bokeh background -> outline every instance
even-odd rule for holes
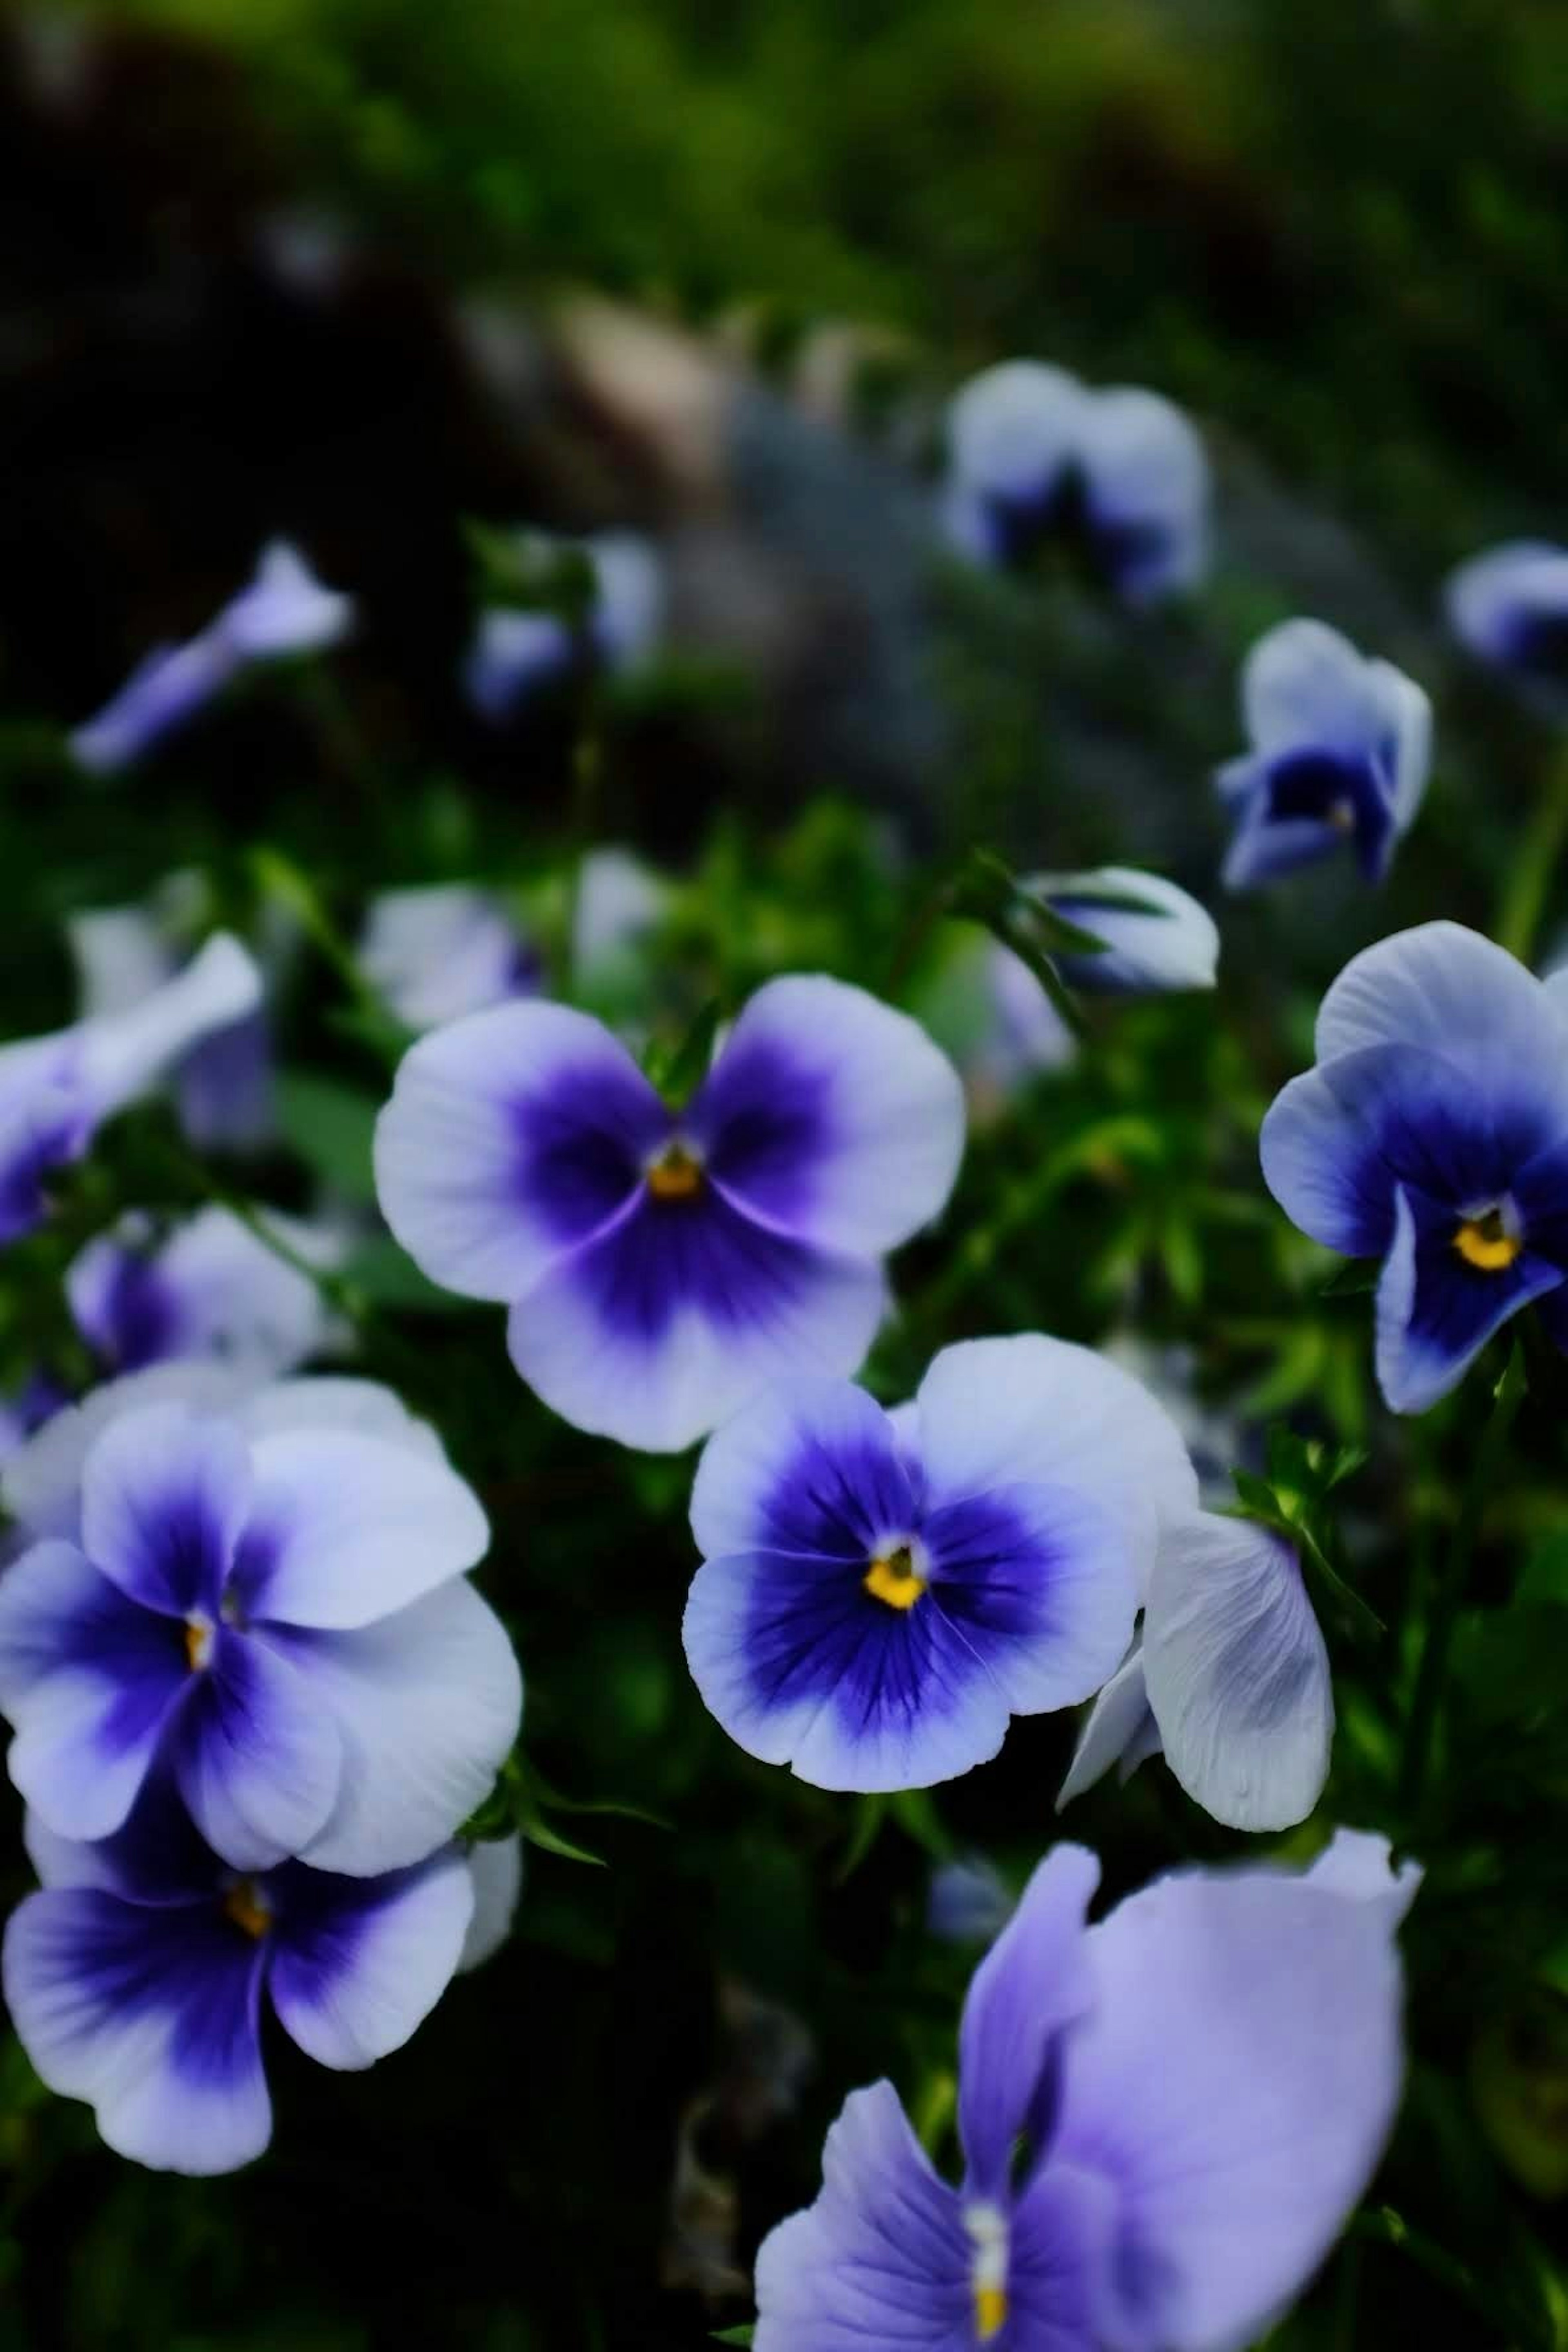
[[[581,845],[629,843],[679,885],[657,960],[617,1011],[678,1033],[705,1002],[792,965],[902,988],[910,923],[935,876],[978,843],[1029,866],[1154,866],[1214,903],[1223,833],[1208,772],[1239,745],[1235,670],[1252,637],[1289,612],[1312,612],[1409,669],[1438,700],[1437,771],[1426,811],[1382,897],[1331,868],[1226,909],[1220,999],[1138,1009],[976,1142],[948,1225],[900,1270],[906,1308],[871,1373],[892,1396],[944,1339],[1029,1327],[1180,1350],[1204,1400],[1249,1431],[1276,1414],[1373,1448],[1349,1537],[1369,1591],[1394,1596],[1451,1514],[1452,1414],[1396,1454],[1368,1404],[1364,1301],[1324,1298],[1321,1267],[1261,1192],[1254,1135],[1268,1094],[1306,1058],[1314,1002],[1349,952],[1403,922],[1448,914],[1541,953],[1568,916],[1555,868],[1568,819],[1553,719],[1468,669],[1440,630],[1441,574],[1488,541],[1568,530],[1568,14],[1539,0],[156,0],[0,11],[0,1027],[20,1036],[69,1014],[63,919],[195,866],[237,922],[281,897],[307,940],[286,1011],[281,1140],[247,1180],[282,1205],[368,1201],[368,1122],[387,1087],[386,1047],[332,961],[375,888],[461,877],[510,891],[548,946]],[[535,1839],[515,1938],[396,2058],[353,2080],[276,2060],[278,2143],[237,2180],[175,2183],[121,2165],[0,2046],[0,2342],[43,2347],[672,2352],[743,2321],[757,2234],[812,2191],[823,2126],[850,2085],[891,2071],[914,2103],[941,2099],[966,1954],[925,1931],[932,1864],[978,1846],[1016,1874],[1047,1843],[1070,1726],[1020,1724],[998,1762],[937,1797],[874,1808],[820,1797],[735,1755],[696,1703],[679,1653],[687,1467],[621,1455],[554,1424],[511,1378],[494,1316],[433,1304],[385,1246],[353,1267],[359,1360],[437,1418],[499,1529],[486,1586],[514,1627],[531,1692],[519,1805]],[[1411,1962],[1419,2062],[1407,2126],[1368,2215],[1280,2341],[1297,2347],[1553,2344],[1568,2299],[1557,2196],[1568,2188],[1568,1758],[1548,1703],[1568,1682],[1568,1575],[1551,1562],[1560,1450],[1539,1425],[1505,1506],[1497,1597],[1526,1543],[1542,1560],[1526,1633],[1476,1617],[1447,1770],[1452,1806]],[[1020,584],[941,562],[927,526],[945,397],[974,368],[1018,352],[1163,391],[1199,420],[1217,474],[1215,576],[1181,609],[1128,616],[1056,568]],[[670,572],[669,650],[587,720],[571,692],[487,730],[458,691],[489,526],[650,533]],[[79,775],[63,742],[152,645],[198,630],[281,531],[361,607],[356,639],[330,667],[258,682],[121,780]],[[1236,1846],[1151,1770],[1081,1811],[1112,1886]],[[1333,1814],[1378,1819],[1400,1656],[1347,1666]],[[104,1158],[119,1198],[176,1207],[200,1196],[157,1111],[123,1122]],[[0,1287],[0,1357],[11,1377],[64,1345],[47,1243]],[[12,1833],[0,1864],[8,1901],[28,1882]]]

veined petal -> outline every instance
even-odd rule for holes
[[[1195,1513],[1163,1528],[1145,1621],[1142,1655],[1148,1694],[1167,1762],[1188,1794],[1215,1819],[1243,1831],[1280,1830],[1305,1819],[1318,1801],[1328,1774],[1335,1717],[1328,1654],[1293,1551],[1281,1538],[1253,1523]]]
[[[1326,994],[1318,1016],[1316,1045],[1319,1063],[1375,1045],[1415,1048],[1447,1059],[1461,1069],[1478,1101],[1507,1102],[1524,1091],[1563,1127],[1568,1125],[1568,1030],[1542,982],[1503,949],[1457,924],[1441,920],[1393,935],[1361,952],[1345,966]]]
[[[1078,1704],[1102,1686],[1126,1652],[1139,1603],[1142,1562],[1130,1541],[1125,1520],[1080,1492],[1059,1486],[1017,1485],[999,1487],[929,1513],[922,1525],[932,1600],[983,1661],[1013,1713],[1030,1715]]]
[[[1070,1765],[1055,1803],[1058,1812],[1116,1766],[1123,1784],[1146,1759],[1162,1751],[1160,1731],[1148,1701],[1141,1639],[1137,1640],[1118,1671],[1097,1696],[1081,1727]]]
[[[294,1429],[258,1437],[252,1445],[256,1494],[236,1573],[248,1615],[295,1626],[343,1629],[372,1624],[474,1566],[489,1546],[489,1524],[473,1491],[447,1466],[408,1446],[338,1429]]]
[[[1005,2198],[1013,2177],[1015,2142],[1024,2134],[1029,2142],[1030,2170],[1037,2168],[1054,2116],[1058,2036],[1084,2014],[1094,1994],[1084,1943],[1087,1909],[1100,1878],[1097,1857],[1076,1845],[1060,1845],[1037,1866],[1012,1918],[975,1972],[965,2000],[960,2032],[959,2127],[967,2164],[966,2190],[994,2200]]]
[[[218,1626],[208,1663],[194,1679],[174,1730],[172,1761],[180,1794],[203,1835],[216,1852],[238,1870],[267,1869],[301,1850],[319,1832],[335,1802],[343,1754],[336,1724],[303,1675],[263,1639]]]
[[[251,1505],[252,1481],[248,1448],[232,1422],[200,1415],[173,1402],[150,1405],[112,1421],[91,1448],[82,1469],[82,1546],[95,1563],[132,1601],[166,1616],[185,1618],[196,1611],[216,1621],[221,1605],[224,1583]]]
[[[912,1534],[916,1504],[887,1416],[872,1398],[848,1381],[801,1379],[780,1381],[721,1426],[703,1451],[692,1491],[690,1526],[703,1557],[758,1550],[808,1554],[867,1565],[879,1540]]]
[[[456,1846],[447,1846],[418,1866],[371,1879],[347,1878],[290,1864],[268,1882],[278,1906],[269,1990],[281,2023],[300,2047],[322,2064],[340,2070],[361,2070],[404,2045],[436,2004],[456,1970],[474,1905],[468,1861]]]
[[[1021,2194],[1011,2217],[1006,2326],[997,2343],[1016,2352],[1085,2352],[1094,2342],[1104,2274],[1114,2252],[1115,2193],[1103,2179],[1055,2162],[1038,2171]]]

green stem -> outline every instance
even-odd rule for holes
[[[1434,1583],[1406,1731],[1401,1773],[1401,1802],[1407,1820],[1413,1823],[1423,1800],[1434,1735],[1447,1679],[1448,1656],[1481,1521],[1495,1485],[1511,1427],[1527,1391],[1521,1351],[1516,1340],[1496,1389],[1441,1573]]]
[[[1474,2276],[1468,2267],[1440,2244],[1411,2227],[1394,2209],[1386,2206],[1353,2214],[1347,2231],[1347,2251],[1360,2242],[1384,2245],[1401,2252],[1489,2325],[1499,2329],[1510,2352],[1528,2345],[1532,2352],[1552,2352],[1550,2335],[1521,2329],[1519,2316]]]
[[[1497,918],[1496,935],[1499,942],[1522,961],[1529,961],[1552,884],[1568,842],[1568,742],[1567,739],[1557,748],[1547,773],[1546,782],[1509,874]]]

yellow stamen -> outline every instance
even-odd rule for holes
[[[252,1938],[258,1938],[267,1932],[271,1923],[271,1913],[263,1897],[249,1880],[241,1879],[225,1895],[223,1906],[226,1916]]]
[[[213,1627],[205,1621],[198,1617],[187,1619],[184,1630],[184,1640],[188,1666],[193,1671],[202,1670],[209,1664],[213,1646]]]
[[[647,1169],[647,1181],[650,1192],[656,1199],[668,1201],[689,1198],[697,1192],[702,1181],[701,1162],[679,1144],[670,1145],[660,1158]]]
[[[993,2285],[977,2285],[974,2291],[975,2317],[977,2338],[982,2343],[989,2341],[1000,2332],[1007,2317],[1008,2305],[1007,2294],[1004,2288]]]
[[[1355,809],[1348,798],[1341,797],[1330,805],[1326,814],[1326,822],[1332,830],[1342,835],[1348,835],[1353,832],[1355,825]]]
[[[1504,1231],[1499,1213],[1492,1209],[1482,1217],[1462,1221],[1453,1237],[1454,1246],[1468,1264],[1480,1271],[1490,1273],[1505,1270],[1514,1263],[1523,1246],[1520,1238]]]
[[[863,1581],[863,1589],[874,1597],[896,1610],[907,1611],[914,1606],[926,1589],[927,1580],[915,1571],[909,1546],[900,1546],[884,1556],[874,1557]]]

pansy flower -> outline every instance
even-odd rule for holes
[[[914,1022],[857,989],[824,977],[788,977],[764,985],[743,1008],[689,1101],[672,1109],[607,1028],[582,1013],[548,1003],[514,1003],[472,1015],[423,1038],[405,1057],[375,1135],[376,1189],[392,1231],[426,1274],[447,1289],[510,1305],[509,1346],[517,1370],[554,1410],[579,1427],[651,1452],[683,1449],[774,1379],[799,1371],[851,1372],[864,1358],[884,1310],[883,1255],[932,1218],[947,1200],[963,1148],[963,1099],[957,1075]]]
[[[691,1589],[683,1628],[687,1657],[705,1704],[747,1752],[826,1789],[877,1791],[921,1787],[963,1773],[997,1752],[1012,1716],[1066,1708],[1099,1690],[1126,1654],[1163,1513],[1193,1503],[1196,1484],[1173,1425],[1137,1384],[1087,1349],[1027,1334],[955,1345],[934,1359],[913,1404],[890,1416],[850,1382],[783,1381],[719,1430],[704,1453],[694,1486],[691,1526],[704,1560]]]
[[[519,534],[520,552],[528,560],[551,551],[574,552],[586,562],[593,580],[587,613],[579,629],[553,611],[508,606],[490,607],[480,614],[465,667],[465,685],[474,709],[491,723],[505,720],[538,688],[563,676],[579,658],[595,662],[611,673],[633,670],[654,652],[662,632],[666,594],[664,570],[658,555],[647,541],[630,532],[613,531],[576,540],[533,531]]]
[[[1047,535],[1077,533],[1114,590],[1131,603],[1144,603],[1195,583],[1208,564],[1209,473],[1201,440],[1183,413],[1157,394],[1128,386],[1094,391],[1061,368],[1025,359],[994,365],[964,384],[951,404],[948,427],[949,463],[942,509],[947,533],[961,551],[984,562],[1009,562]]]
[[[1260,1158],[1268,1187],[1296,1224],[1321,1244],[1350,1256],[1382,1259],[1375,1314],[1377,1376],[1386,1402],[1398,1412],[1422,1412],[1454,1387],[1489,1339],[1521,1308],[1536,1300],[1542,1323],[1560,1346],[1568,1337],[1568,982],[1539,981],[1504,950],[1462,927],[1440,921],[1393,936],[1356,956],[1330,988],[1316,1022],[1317,1066],[1284,1087],[1263,1121]]]
[[[1481,660],[1528,677],[1542,677],[1562,681],[1568,667],[1568,548],[1546,542],[1516,541],[1491,548],[1458,567],[1446,583],[1445,600],[1450,624],[1462,644]]]
[[[47,1211],[47,1187],[53,1171],[82,1157],[101,1123],[147,1089],[199,1041],[244,1017],[259,1002],[260,977],[253,961],[235,939],[221,933],[211,939],[185,970],[124,1010],[103,1012],[51,1034],[0,1046],[0,1243],[18,1238],[42,1222]]]
[[[1093,2346],[1225,2352],[1255,2340],[1310,2280],[1366,2185],[1389,2132],[1402,2084],[1401,1972],[1394,1934],[1413,1888],[1359,1847],[1309,1874],[1183,1872],[1155,1882],[1086,1928],[1099,1864],[1080,1847],[1058,1847],[1038,1867],[1013,1919],[974,1974],[959,2037],[958,2134],[965,2169],[956,2189],[932,2169],[889,2083],[854,2093],[827,2137],[818,2200],[772,2231],[757,2256],[755,2352],[1089,2352]]]
[[[326,1343],[331,1328],[318,1284],[292,1259],[329,1268],[340,1255],[336,1238],[270,1210],[256,1213],[289,1252],[288,1259],[230,1210],[209,1206],[159,1236],[147,1219],[134,1214],[88,1244],[66,1272],[66,1292],[74,1322],[103,1369],[126,1373],[168,1359],[207,1356],[248,1366],[261,1378],[291,1370]]]
[[[321,585],[295,547],[279,539],[264,547],[254,577],[196,637],[182,645],[161,646],[149,654],[103,709],[72,732],[68,745],[77,762],[91,774],[112,774],[132,764],[213,701],[248,665],[324,649],[342,639],[353,625],[353,600]]]
[[[1242,675],[1242,703],[1251,750],[1221,768],[1215,782],[1237,826],[1223,870],[1226,887],[1240,890],[1275,878],[1350,845],[1367,880],[1383,879],[1399,840],[1413,822],[1426,790],[1430,762],[1431,714],[1428,698],[1415,682],[1385,660],[1365,658],[1339,633],[1316,621],[1294,618],[1269,632],[1250,649]]]
[[[100,1839],[121,1827],[152,1770],[166,1769],[206,1841],[237,1869],[268,1868],[291,1855],[358,1876],[409,1864],[450,1834],[488,1791],[519,1727],[521,1685],[505,1631],[464,1576],[488,1545],[486,1519],[469,1488],[424,1445],[330,1423],[331,1382],[317,1425],[268,1425],[263,1398],[246,1421],[168,1400],[114,1415],[91,1441],[81,1467],[77,1529],[34,1543],[0,1578],[0,1706],[16,1728],[8,1760],[13,1780],[49,1828],[70,1839]]]
[[[363,977],[406,1027],[419,1032],[506,1001],[538,993],[541,983],[541,960],[499,898],[482,889],[462,885],[440,885],[387,891],[372,900],[357,951]]]
[[[289,1862],[265,1871],[239,1874],[205,1845],[164,1780],[151,1784],[119,1833],[89,1845],[60,1839],[30,1813],[26,1841],[43,1885],[17,1906],[4,1934],[4,1990],[10,2016],[34,2069],[54,2092],[91,2103],[101,2137],[115,2152],[153,2168],[195,2175],[228,2172],[261,2153],[271,2137],[272,2116],[261,2052],[264,2008],[307,2054],[333,2070],[361,2070],[402,2046],[435,2005],[458,1966],[476,1903],[470,1864],[450,1843],[407,1869],[353,1878]]]

